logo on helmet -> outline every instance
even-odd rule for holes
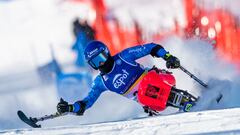
[[[88,58],[91,58],[94,54],[95,56],[95,54],[98,50],[98,48],[95,49],[87,54]]]
[[[126,78],[130,75],[129,74],[124,68],[122,71],[124,73],[115,75],[114,79],[113,80],[113,84],[115,88],[119,88],[121,86],[127,84],[125,82]]]

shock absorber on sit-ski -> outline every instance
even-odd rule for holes
[[[183,96],[183,95],[175,91],[171,90],[170,95],[168,100],[168,104],[170,104],[172,106],[180,108],[181,107],[181,103]]]
[[[178,89],[177,89],[174,87],[172,87],[169,98],[168,97],[168,102],[167,102],[169,106],[171,106],[175,107],[180,108],[184,107],[185,103],[188,102],[196,102],[197,100],[197,98],[196,98],[192,95],[185,91]]]

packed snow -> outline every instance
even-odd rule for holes
[[[58,93],[54,84],[42,85],[36,72],[35,68],[48,62],[51,60],[50,49],[50,45],[52,45],[60,64],[73,64],[74,56],[70,49],[73,41],[71,30],[71,22],[78,13],[83,13],[88,9],[83,6],[84,11],[66,10],[66,5],[56,0],[48,1],[50,0],[12,0],[12,1],[0,1],[0,38],[0,47],[0,96],[1,100],[0,105],[0,134],[103,134],[207,134],[228,134],[232,133],[239,134],[239,121],[240,117],[239,112],[240,103],[238,95],[240,95],[240,83],[239,74],[233,65],[224,61],[221,61],[211,45],[206,42],[197,39],[185,40],[175,37],[171,37],[161,42],[166,49],[181,60],[182,65],[209,85],[209,89],[205,89],[180,70],[169,70],[175,74],[177,82],[177,87],[181,89],[185,89],[197,96],[201,96],[200,101],[196,106],[193,111],[202,111],[197,112],[178,114],[174,115],[176,110],[169,108],[162,113],[165,114],[173,114],[169,116],[162,116],[151,118],[132,120],[128,119],[140,118],[146,115],[140,105],[113,93],[107,92],[103,94],[92,108],[86,111],[85,115],[80,117],[70,115],[47,121],[41,123],[44,129],[26,129],[28,126],[18,119],[16,114],[17,110],[22,110],[29,116],[37,117],[56,112],[56,105],[59,100]],[[143,29],[147,25],[144,21],[144,16],[154,18],[157,22],[146,28],[147,32],[153,30],[154,26],[161,29],[170,27],[166,19],[166,25],[159,26],[162,18],[156,18],[156,14],[148,13],[140,4],[136,4],[138,7],[131,11],[132,15],[127,17],[136,19],[141,22]],[[163,60],[159,59],[153,59],[149,56],[139,61],[145,66],[151,67],[152,65],[156,65],[161,68],[165,68],[165,64]],[[185,25],[183,13],[179,2],[173,0],[173,7],[180,8],[173,11],[173,15],[179,10],[178,21]],[[114,0],[108,3],[114,10],[115,15],[122,16],[119,12],[117,5],[120,1]],[[220,92],[224,95],[221,101],[217,104],[214,97]],[[132,9],[130,5],[124,6],[123,2],[120,7],[128,11]],[[146,13],[140,18],[139,12]],[[83,99],[85,95],[79,95],[79,99]],[[159,6],[166,3],[160,1]],[[123,18],[122,23],[128,22]],[[80,91],[87,92],[86,88]],[[155,6],[158,1],[154,0]],[[226,109],[235,107],[237,109]],[[160,12],[160,8],[155,12]],[[91,123],[101,123],[91,125]],[[212,110],[214,109],[223,109],[221,110]],[[119,122],[110,122],[112,121],[121,121]],[[170,12],[173,10],[166,9]],[[168,20],[172,20],[170,16]]]
[[[234,109],[229,109],[209,111],[199,112],[186,113],[164,116],[153,117],[147,118],[141,118],[134,120],[129,120],[123,121],[102,123],[96,124],[85,125],[67,126],[48,128],[36,129],[17,129],[13,130],[1,131],[0,134],[6,135],[21,134],[34,135],[38,134],[45,135],[68,134],[75,135],[83,134],[102,135],[113,135],[117,134],[122,135],[143,135],[176,134],[201,134],[205,135],[218,134],[240,134],[240,122],[239,107]]]

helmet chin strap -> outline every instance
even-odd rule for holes
[[[114,60],[110,55],[109,57],[105,63],[103,64],[105,65],[99,66],[99,71],[102,73],[100,74],[104,74],[102,75],[109,73],[112,69],[114,64]]]

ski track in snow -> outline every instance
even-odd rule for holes
[[[240,118],[239,111],[240,113],[240,108],[230,109],[217,110],[197,112],[182,113],[173,115],[152,117],[139,119],[125,121],[105,123],[86,125],[69,126],[61,127],[48,128],[36,129],[24,129],[8,130],[0,132],[0,134],[7,135],[21,134],[34,135],[38,134],[47,135],[52,135],[59,134],[63,135],[67,134],[69,135],[86,134],[101,135],[99,134],[110,135],[117,135],[115,134],[123,135],[127,134],[128,135],[147,135],[170,134],[240,134]]]

